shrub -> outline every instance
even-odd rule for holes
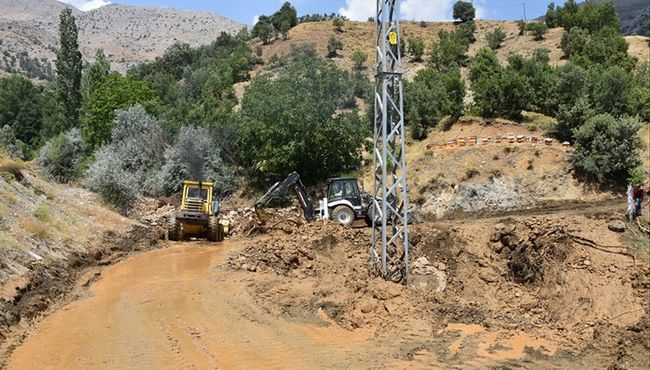
[[[352,54],[351,59],[354,63],[354,69],[359,70],[363,69],[363,64],[367,61],[368,57],[369,56],[365,53],[361,51],[356,51]]]
[[[121,212],[126,212],[137,198],[144,193],[152,193],[152,188],[159,186],[155,181],[151,182],[152,174],[154,170],[162,165],[165,146],[165,140],[161,122],[149,116],[141,106],[137,105],[126,110],[117,111],[111,135],[111,143],[101,148],[95,153],[96,160],[85,173],[85,185],[90,189],[100,194],[104,201],[114,206]]]
[[[576,149],[572,160],[575,167],[589,179],[601,183],[608,183],[619,184],[625,181],[628,175],[628,171],[636,167],[640,164],[639,152],[641,141],[637,134],[642,124],[638,119],[625,117],[617,119],[608,114],[602,114],[593,117],[573,132],[576,142]]]
[[[457,26],[457,29],[453,32],[455,32],[466,40],[468,44],[470,44],[476,41],[475,35],[476,29],[476,25],[474,21],[468,21],[470,22],[465,22]]]
[[[548,30],[548,28],[546,24],[542,22],[535,22],[528,24],[527,28],[532,31],[535,40],[539,41],[544,39],[544,36]]]
[[[337,56],[338,54],[337,53],[338,51],[343,49],[343,45],[341,41],[339,40],[334,36],[332,36],[328,41],[327,49],[328,51],[328,57],[332,58]]]
[[[627,183],[634,186],[641,184],[644,184],[646,181],[646,172],[643,166],[636,166],[638,167],[631,168],[628,172],[628,174]]]
[[[167,149],[164,155],[165,163],[155,177],[155,183],[160,186],[157,190],[158,194],[170,195],[181,190],[183,179],[192,179],[198,181],[212,181],[215,185],[214,191],[217,196],[224,196],[229,194],[236,188],[236,182],[233,170],[225,165],[220,156],[219,147],[215,145],[211,132],[206,128],[187,126],[182,128],[174,145]]]
[[[560,47],[563,51],[566,58],[571,57],[574,55],[578,55],[582,54],[586,46],[589,39],[589,35],[587,31],[582,29],[578,27],[574,27],[569,30],[564,32],[561,40]]]
[[[29,150],[28,146],[21,141],[15,137],[13,129],[8,125],[6,125],[0,129],[0,148],[4,149],[12,158],[27,159],[27,154]]]
[[[332,23],[334,27],[336,32],[343,32],[343,28],[345,24],[344,20],[342,18],[338,17],[334,19]]]
[[[465,172],[465,179],[468,180],[469,180],[479,175],[480,173],[480,171],[478,169],[474,168],[467,168]]]
[[[499,27],[495,28],[492,32],[488,33],[486,38],[487,40],[488,45],[490,49],[495,50],[499,48],[504,40],[505,40],[506,36],[505,32]]]
[[[86,146],[79,129],[74,128],[53,138],[45,144],[41,150],[37,159],[37,163],[41,166],[44,176],[48,179],[55,181],[64,183],[72,180],[78,176],[80,167],[84,162],[86,158]]]
[[[413,56],[413,61],[417,62],[421,62],[425,49],[425,45],[423,40],[419,37],[410,37],[408,40],[408,52]]]

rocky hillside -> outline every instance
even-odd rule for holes
[[[650,35],[650,31],[648,28],[648,22],[650,19],[650,3],[646,0],[616,0],[615,2],[616,8],[621,20],[621,27],[624,35]],[[604,0],[600,0],[599,2],[605,1]]]
[[[370,74],[374,61],[373,46],[375,34],[374,23],[364,22],[346,22],[342,32],[336,32],[331,22],[302,23],[290,30],[288,40],[278,39],[269,45],[263,46],[263,56],[267,61],[275,54],[281,55],[287,53],[293,45],[308,44],[313,44],[322,56],[327,55],[327,48],[329,37],[334,36],[342,42],[344,49],[338,52],[339,57],[333,59],[338,66],[349,70],[354,66],[350,57],[356,51],[362,51],[368,55],[368,59],[365,64]],[[527,57],[531,56],[534,50],[540,48],[545,48],[549,50],[550,63],[554,65],[560,65],[566,62],[562,57],[564,52],[559,48],[564,29],[560,28],[550,29],[542,41],[535,41],[532,35],[519,36],[517,22],[505,21],[481,21],[476,22],[477,28],[476,37],[477,41],[471,44],[468,56],[473,56],[482,48],[487,46],[486,38],[488,33],[499,27],[506,33],[506,38],[501,47],[496,51],[499,58],[503,63],[512,54],[517,53]],[[435,23],[401,22],[402,35],[407,41],[409,37],[419,37],[424,40],[426,46],[424,60],[428,59],[432,43],[438,39],[438,32],[442,29],[449,31],[454,29],[453,23]],[[627,36],[626,39],[629,44],[629,54],[643,60],[650,58],[649,38],[642,36]],[[425,65],[422,63],[412,63],[409,54],[403,58],[403,66],[408,79]]]
[[[87,61],[91,60],[96,48],[103,48],[113,64],[113,68],[123,72],[131,66],[144,61],[150,60],[160,55],[171,45],[177,42],[181,42],[196,46],[211,42],[222,32],[236,33],[245,25],[211,12],[197,12],[163,8],[138,7],[114,4],[87,12],[74,10],[80,30],[79,37],[81,51]],[[54,0],[0,0],[0,71],[9,72],[21,72],[32,78],[48,79],[52,72],[54,55],[58,42],[58,13],[67,6]]]

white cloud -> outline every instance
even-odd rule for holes
[[[455,2],[454,0],[402,0],[400,11],[402,19],[409,20],[442,21],[451,20],[451,11]]]
[[[260,17],[259,15],[255,15],[253,18],[252,23],[252,25],[256,25],[254,24],[258,23]]]
[[[367,0],[346,0],[346,7],[339,8],[339,14],[348,18],[355,21],[366,21],[370,17],[375,16],[376,12],[376,2]]]
[[[58,1],[72,5],[78,9],[82,11],[88,11],[99,8],[103,6],[111,4],[111,2],[106,0],[60,0]]]

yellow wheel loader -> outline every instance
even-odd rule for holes
[[[177,241],[187,239],[191,237],[200,238],[206,238],[210,241],[216,242],[223,241],[224,237],[228,232],[229,225],[227,221],[219,219],[219,213],[220,207],[219,202],[215,199],[213,194],[214,186],[213,182],[204,182],[185,180],[183,183],[182,197],[180,207],[171,218],[169,224],[167,231],[169,240]]]

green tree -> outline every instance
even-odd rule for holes
[[[328,57],[331,58],[336,57],[338,51],[343,49],[343,45],[341,41],[336,38],[335,36],[331,36],[328,42],[327,48],[328,52]]]
[[[356,169],[360,163],[360,145],[369,128],[362,126],[358,112],[336,113],[349,98],[351,84],[347,73],[337,68],[334,64],[319,57],[313,47],[300,47],[293,50],[281,66],[273,75],[263,74],[253,79],[243,98],[239,115],[238,146],[242,164],[253,182],[267,186],[267,182],[282,179],[292,171],[298,171],[307,183],[313,184],[332,176]]]
[[[409,37],[408,41],[408,45],[409,53],[413,56],[413,61],[421,63],[425,48],[425,45],[423,39],[419,37]]]
[[[430,68],[426,68],[417,72],[412,82],[405,83],[405,100],[406,122],[411,128],[411,136],[415,139],[421,139],[425,137],[427,128],[436,126],[442,117],[448,115],[458,118],[462,113],[465,94],[465,87],[459,69],[451,70],[444,72],[439,72]]]
[[[547,7],[547,11],[544,18],[545,22],[548,27],[549,28],[553,28],[558,27],[558,17],[556,7],[554,2],[550,2]]]
[[[106,78],[110,73],[110,62],[105,55],[103,49],[97,49],[95,55],[95,60],[89,67],[82,77],[81,85],[82,95],[86,101],[92,94],[97,86],[104,82]]]
[[[87,144],[93,149],[105,144],[109,141],[116,110],[122,109],[126,109],[138,103],[150,108],[154,108],[156,104],[156,98],[154,92],[149,86],[147,82],[138,80],[131,76],[123,77],[116,73],[111,73],[102,84],[97,87],[92,96],[83,104],[82,135]]]
[[[270,17],[266,16],[260,16],[257,23],[254,25],[252,33],[253,37],[257,37],[261,40],[264,45],[268,44],[276,37],[277,31],[272,22]]]
[[[506,35],[504,31],[499,27],[498,27],[493,30],[493,31],[488,33],[486,37],[487,42],[490,49],[495,50],[501,47],[501,45],[505,39]]]
[[[0,78],[0,128],[7,126],[11,129],[14,138],[19,140],[23,143],[27,144],[30,148],[35,149],[40,141],[43,117],[41,88],[34,86],[31,81],[19,76],[11,76],[9,77]]]
[[[270,17],[271,21],[275,29],[280,31],[284,28],[288,30],[294,27],[298,24],[297,12],[295,8],[290,2],[285,2],[280,9],[276,12]]]
[[[536,48],[538,49],[534,49],[532,55],[532,59],[540,63],[544,64],[548,64],[550,61],[549,53],[550,55],[550,50],[545,48]]]
[[[593,117],[584,124],[574,131],[575,145],[575,153],[572,160],[575,167],[590,180],[605,183],[621,184],[625,182],[629,171],[640,164],[640,153],[641,141],[637,131],[643,126],[638,119],[625,117],[617,119],[608,114],[602,114]]]
[[[561,40],[560,47],[564,51],[564,56],[568,58],[577,55],[581,55],[584,51],[587,45],[589,38],[588,32],[578,27],[574,27],[569,30],[564,32]]]
[[[612,66],[607,68],[597,67],[593,68],[589,71],[588,88],[591,100],[595,110],[600,113],[608,113],[614,116],[619,116],[627,113],[631,113],[628,106],[630,91],[632,87],[632,76],[620,67],[616,66]]]
[[[633,81],[633,87],[629,95],[629,113],[638,115],[642,120],[647,122],[650,121],[650,61],[646,61],[638,65],[635,71]]]
[[[559,110],[557,116],[557,123],[554,129],[556,135],[560,140],[573,142],[574,138],[574,132],[592,117],[596,114],[590,105],[588,99],[584,94],[576,99],[575,103],[567,104],[563,104],[559,106]]]
[[[352,54],[351,59],[354,63],[354,69],[359,70],[363,69],[364,64],[367,60],[369,56],[365,53],[361,51],[356,51]]]
[[[82,102],[82,98],[80,89],[81,85],[82,69],[82,56],[79,51],[78,38],[78,30],[75,19],[69,7],[61,12],[59,28],[60,46],[56,56],[55,65],[56,65],[57,77],[56,81],[58,106],[61,114],[61,122],[57,125],[58,133],[79,125],[79,115]]]
[[[438,34],[439,36],[439,41],[433,44],[431,55],[431,63],[434,69],[442,71],[442,70],[458,68],[463,66],[466,59],[466,54],[469,48],[469,43],[467,39],[455,31],[450,33],[444,30],[440,30]]]
[[[462,22],[466,22],[473,21],[475,17],[475,9],[472,3],[465,1],[458,1],[454,4],[453,11],[453,18],[458,19]]]

